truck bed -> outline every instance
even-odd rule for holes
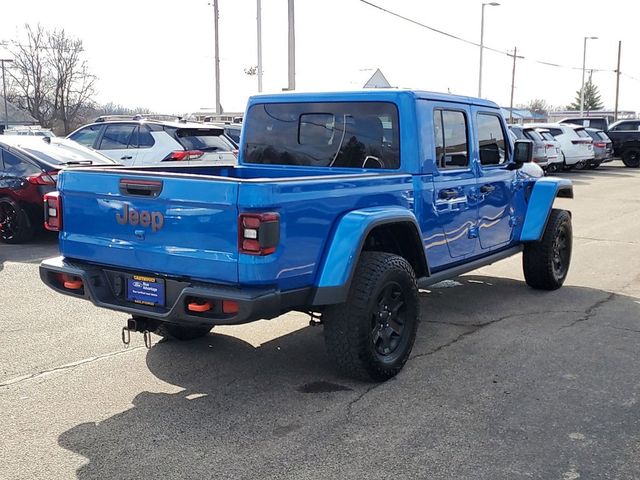
[[[316,169],[215,166],[190,167],[146,167],[77,168],[60,174],[59,188],[62,193],[63,228],[60,237],[60,250],[64,257],[100,265],[125,268],[140,273],[159,274],[224,285],[272,286],[284,291],[312,285],[331,231],[343,214],[363,206],[398,205],[411,209],[412,176],[404,174],[364,173],[360,170],[337,175]],[[238,247],[238,217],[240,212],[276,212],[280,219],[280,242],[275,254],[266,256],[240,255]]]

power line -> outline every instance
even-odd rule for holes
[[[514,55],[507,51],[483,45],[471,40],[466,39],[425,24],[418,21],[382,7],[367,0],[359,0],[360,2],[370,6],[388,14],[396,17],[408,22],[437,33],[473,46],[480,47],[487,50],[512,57]],[[575,70],[582,70],[582,67],[571,66],[524,57],[520,57],[527,61],[547,66]],[[607,69],[589,69],[598,72],[602,72],[615,73],[615,70]],[[640,79],[633,79],[640,81]]]

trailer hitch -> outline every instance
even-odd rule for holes
[[[143,333],[144,343],[148,350],[152,345],[151,333],[148,328],[149,326],[147,320],[142,318],[133,317],[127,320],[127,325],[122,328],[121,337],[125,348],[129,347],[131,339],[131,332],[139,332]]]

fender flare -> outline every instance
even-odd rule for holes
[[[568,198],[573,198],[573,186],[571,181],[567,179],[552,177],[544,177],[539,179],[534,184],[528,202],[523,226],[520,237],[520,242],[537,241],[541,239],[545,229],[555,198],[559,197]]]
[[[373,207],[355,210],[344,215],[339,221],[330,240],[317,275],[317,281],[311,304],[316,305],[325,305],[345,302],[356,267],[366,239],[370,232],[381,225],[398,224],[410,224],[415,230],[417,246],[421,253],[421,257],[428,275],[428,267],[426,257],[422,243],[422,235],[415,216],[411,211],[401,207]]]

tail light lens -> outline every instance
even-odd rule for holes
[[[203,156],[205,152],[198,150],[181,150],[172,152],[163,159],[163,161],[184,161],[195,160]]]
[[[55,186],[57,181],[57,171],[53,171],[51,172],[42,172],[38,174],[29,176],[27,177],[27,181],[32,184],[39,185]]]
[[[62,213],[60,192],[56,191],[44,195],[44,225],[47,230],[54,231],[60,231],[62,228]]]
[[[604,142],[595,142],[593,145],[596,147],[602,148],[606,147],[606,143]]]
[[[279,214],[274,212],[267,213],[244,213],[239,215],[239,224],[238,228],[239,238],[239,252],[252,255],[258,255],[262,256],[274,253],[279,242],[280,238],[280,223]]]

